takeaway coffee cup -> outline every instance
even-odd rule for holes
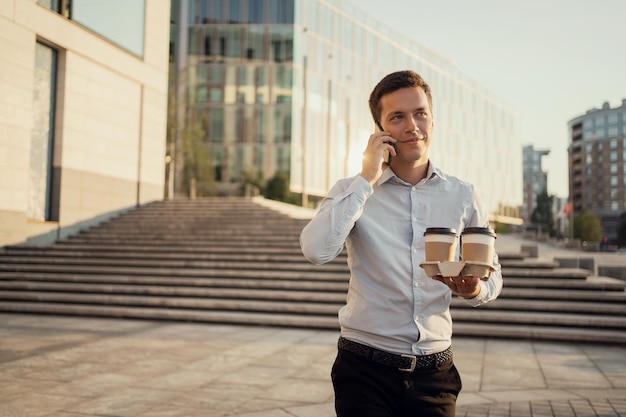
[[[424,234],[425,240],[425,261],[429,262],[440,261],[438,262],[454,261],[458,237],[455,229],[449,228],[427,228]]]
[[[461,252],[462,260],[466,262],[477,262],[488,263],[490,266],[493,262],[494,250],[496,235],[493,229],[486,227],[471,227],[464,229],[461,235]]]

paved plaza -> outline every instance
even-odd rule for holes
[[[336,351],[338,332],[281,328],[158,321],[17,314],[0,314],[0,416],[115,417],[183,417],[334,417],[332,388],[329,375]],[[459,338],[453,340],[455,360],[465,384],[458,401],[457,415],[471,417],[605,417],[626,416],[626,346],[564,343],[488,338]],[[499,250],[518,251],[521,242],[503,237],[498,239]],[[551,256],[549,249],[541,245],[540,256]],[[613,262],[626,259],[613,257]]]
[[[102,416],[305,417],[334,417],[332,389],[329,374],[339,332],[209,324],[2,314],[0,320],[0,416],[47,416],[70,417]],[[511,340],[458,338],[454,340],[455,359],[465,384],[458,403],[458,416],[513,416],[517,417],[570,416],[626,416],[626,346],[581,345]]]

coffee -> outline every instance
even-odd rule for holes
[[[463,229],[461,237],[461,252],[462,260],[466,262],[479,262],[491,264],[493,263],[494,250],[496,235],[492,228],[472,227]]]
[[[427,228],[424,234],[425,240],[425,261],[430,262],[440,261],[438,262],[455,261],[455,256],[458,236],[455,229],[447,228]]]

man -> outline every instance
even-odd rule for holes
[[[493,259],[494,271],[486,282],[478,278],[428,277],[419,265],[424,259],[424,232],[427,227],[453,228],[460,233],[465,227],[487,227],[489,222],[472,185],[444,173],[429,161],[428,152],[434,126],[430,88],[419,75],[412,71],[401,71],[386,75],[372,91],[369,102],[373,118],[380,131],[371,135],[363,155],[362,169],[359,175],[341,180],[330,190],[315,216],[301,233],[301,247],[306,258],[317,265],[335,259],[346,245],[351,275],[346,305],[339,312],[341,331],[338,353],[331,373],[335,394],[335,406],[338,417],[387,417],[412,416],[427,417],[454,417],[456,400],[461,388],[460,376],[453,363],[451,347],[452,324],[449,308],[453,293],[475,306],[494,300],[502,289],[502,277],[497,255]],[[384,162],[386,152],[391,155],[390,165]]]

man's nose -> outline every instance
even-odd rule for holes
[[[407,132],[412,132],[417,131],[419,130],[419,126],[417,121],[415,117],[411,115],[411,117],[406,118],[407,122],[405,127]]]

